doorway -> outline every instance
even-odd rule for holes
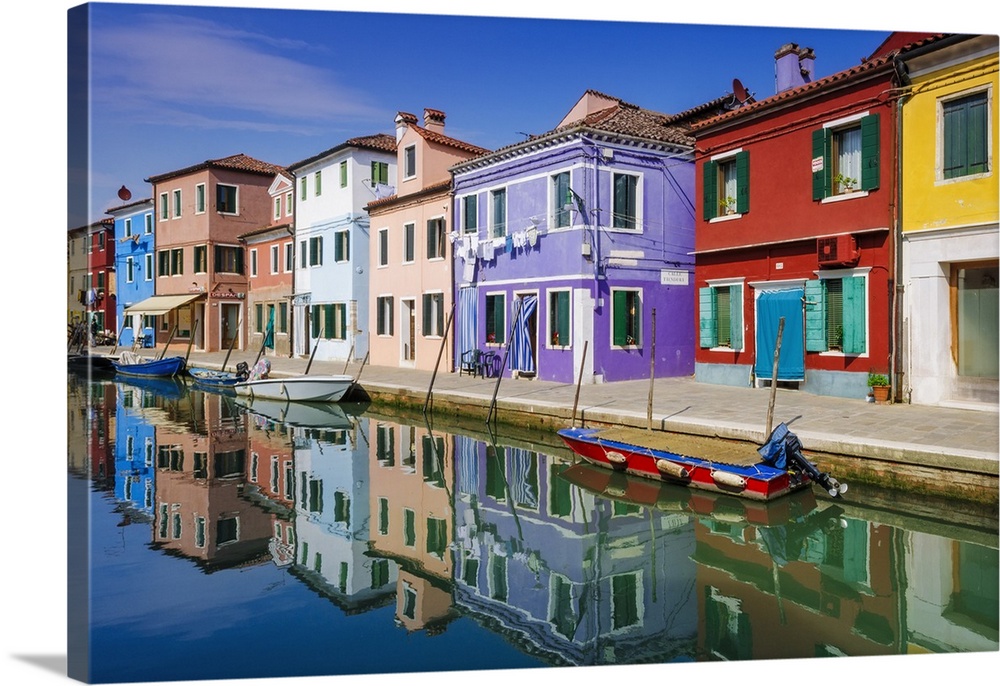
[[[224,350],[228,349],[232,346],[241,350],[243,346],[238,346],[233,343],[234,339],[239,343],[239,324],[240,304],[223,304],[220,304],[220,349]]]
[[[780,319],[784,318],[785,322],[782,334],[777,377],[778,381],[804,381],[804,328],[803,299],[804,291],[801,287],[788,289],[764,291],[760,292],[756,300],[756,356],[754,372],[758,382],[771,380],[773,373],[774,356]]]
[[[402,361],[412,363],[415,359],[415,324],[416,318],[415,303],[415,299],[401,299],[401,329]]]

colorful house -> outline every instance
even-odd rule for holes
[[[693,317],[692,252],[694,245],[692,195],[694,184],[692,122],[723,110],[723,99],[673,116],[648,110],[593,90],[587,91],[554,130],[454,165],[454,267],[456,286],[456,363],[476,350],[487,351],[487,373],[571,383],[581,372],[585,383],[647,378],[653,366],[656,376],[684,376],[693,373],[694,334],[689,327],[676,325]],[[505,355],[507,368],[499,370]]]
[[[87,244],[88,226],[81,226],[67,230],[67,262],[68,272],[67,277],[68,293],[66,319],[67,326],[71,326],[85,322],[87,310],[88,288],[88,265]]]
[[[155,295],[125,309],[124,313],[155,317],[157,343],[180,343],[207,352],[228,350],[235,338],[235,348],[242,350],[247,343],[244,334],[246,323],[245,301],[248,285],[244,248],[238,237],[250,226],[266,226],[270,221],[273,203],[268,189],[281,168],[242,154],[209,160],[181,169],[152,176],[145,181],[152,183],[156,217]]]
[[[104,219],[90,225],[86,235],[87,273],[85,281],[85,302],[87,309],[87,321],[92,330],[114,334],[117,332],[116,307],[117,298],[116,294],[114,222],[110,219]]]
[[[1000,151],[997,133],[998,37],[955,35],[940,38],[910,51],[904,56],[906,90],[901,100],[902,154],[901,236],[902,276],[901,338],[903,399],[922,404],[958,404],[996,409],[998,401],[998,329],[998,297],[1000,241],[998,237],[998,185],[995,165]]]
[[[290,307],[293,290],[294,258],[294,231],[292,201],[293,183],[290,173],[277,173],[269,189],[273,209],[270,224],[238,236],[248,256],[248,286],[246,302],[249,314],[249,346],[251,350],[270,351],[274,354],[286,357],[291,356]]]
[[[151,345],[154,337],[154,322],[140,315],[125,314],[126,309],[154,295],[154,259],[155,255],[154,210],[152,198],[133,201],[105,211],[114,219],[114,238],[116,247],[115,262],[117,289],[116,314],[115,319],[119,327],[119,345],[129,347],[141,339],[144,345]]]
[[[293,346],[295,355],[311,355],[315,347],[315,360],[363,360],[369,351],[369,218],[364,210],[365,204],[379,196],[395,167],[395,139],[389,134],[376,134],[351,139],[333,148],[291,165],[288,170],[294,177],[298,193],[294,211],[298,263],[294,272]]]
[[[416,116],[405,112],[397,114],[395,144],[396,160],[393,193],[369,203],[367,209],[371,217],[373,247],[368,271],[370,279],[369,317],[374,326],[370,342],[370,363],[377,365],[432,370],[441,361],[441,369],[451,369],[451,360],[444,357],[443,339],[452,308],[452,261],[449,226],[451,177],[448,169],[458,163],[486,153],[486,149],[444,135],[446,113],[430,108],[424,110],[423,126],[418,125]]]
[[[901,50],[891,40],[857,66],[823,78],[814,78],[815,53],[788,43],[775,52],[776,95],[758,101],[743,90],[740,107],[694,127],[698,158],[696,193],[698,212],[694,250],[698,333],[694,372],[698,381],[743,386],[771,385],[778,332],[782,332],[777,370],[777,383],[817,394],[865,399],[869,372],[888,373],[892,365],[892,317],[894,298],[897,124],[894,90],[900,83],[895,61]]]

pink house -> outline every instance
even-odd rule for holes
[[[448,221],[451,196],[451,166],[490,151],[444,135],[445,112],[425,108],[422,127],[415,115],[400,111],[396,118],[397,176],[393,195],[369,203],[366,208],[371,218],[370,283],[369,311],[373,329],[370,341],[370,364],[393,366],[430,370],[437,364],[452,306],[452,260]],[[443,369],[454,368],[446,346],[439,366]]]

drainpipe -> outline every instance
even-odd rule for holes
[[[902,321],[901,312],[904,289],[901,279],[902,249],[902,217],[903,209],[902,200],[903,194],[902,181],[903,157],[902,112],[903,106],[908,97],[908,93],[902,93],[896,98],[894,115],[895,135],[894,157],[895,193],[895,208],[891,236],[893,249],[891,333],[890,366],[890,393],[894,401],[902,399],[901,379],[902,373],[900,369],[902,361],[900,351],[902,343]],[[910,86],[905,65],[897,55],[893,61],[895,79],[900,87]]]
[[[294,214],[293,217],[293,222],[288,226],[287,231],[292,238],[292,276],[291,291],[288,297],[289,302],[288,313],[289,320],[288,325],[288,341],[289,349],[288,354],[289,358],[294,358],[294,309],[295,279],[295,241]]]

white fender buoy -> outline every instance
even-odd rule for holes
[[[659,472],[664,475],[672,477],[676,479],[686,480],[690,478],[690,473],[688,469],[678,464],[662,458],[655,459],[655,464]]]
[[[745,488],[747,481],[745,477],[722,471],[716,470],[711,472],[711,477],[718,485],[741,490]]]
[[[616,451],[606,451],[606,457],[611,464],[615,467],[626,467],[627,459],[625,455]]]

